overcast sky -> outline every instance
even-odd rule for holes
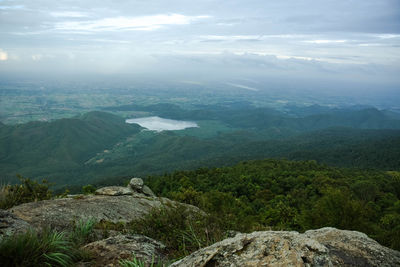
[[[0,70],[3,74],[10,72],[75,73],[152,73],[156,74],[164,72],[214,74],[257,72],[261,75],[298,75],[306,78],[321,75],[378,82],[387,81],[400,85],[400,0],[241,0],[201,0],[197,1],[181,0],[0,0]]]

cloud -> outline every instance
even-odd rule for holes
[[[0,49],[0,61],[4,61],[8,60],[8,53]]]
[[[202,35],[198,37],[201,41],[213,42],[228,41],[264,41],[270,39],[288,39],[303,38],[307,35],[291,34],[273,34],[269,35]]]
[[[96,20],[82,21],[70,21],[60,22],[55,24],[55,29],[61,31],[84,31],[91,32],[114,31],[124,31],[128,30],[147,31],[155,30],[168,25],[185,25],[197,20],[209,18],[209,16],[187,16],[180,14],[159,14],[161,15],[156,15],[133,17],[113,17]]]
[[[307,41],[302,41],[306,43],[321,44],[332,44],[332,43],[336,44],[341,43],[345,43],[349,41],[347,40],[305,40]]]
[[[32,58],[32,60],[37,61],[41,60],[43,57],[44,56],[40,54],[36,54],[31,56]]]
[[[14,10],[23,9],[26,7],[23,5],[15,5],[13,6],[0,6],[0,10]]]
[[[50,15],[54,17],[63,17],[78,18],[89,17],[89,14],[85,12],[66,11],[65,11],[61,11],[63,12],[51,12]]]
[[[253,91],[259,91],[259,89],[252,87],[247,86],[239,84],[231,83],[225,83],[228,85],[239,88],[248,90]]]

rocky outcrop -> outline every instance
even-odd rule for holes
[[[307,231],[303,235],[297,232],[275,231],[256,232],[249,234],[237,234],[234,238],[229,238],[208,247],[202,249],[172,264],[171,266],[245,266],[383,266],[400,266],[400,252],[384,247],[360,232],[339,230],[334,228],[321,228],[323,229]]]
[[[130,189],[126,187],[116,186],[107,186],[109,187],[104,187],[96,190],[95,193],[97,195],[104,195],[113,196],[128,195],[132,195],[133,193]]]
[[[150,212],[153,208],[157,208],[163,205],[170,205],[175,206],[183,204],[164,198],[152,198],[144,196],[130,195],[111,196],[107,195],[80,195],[74,197],[55,199],[22,204],[9,209],[16,217],[24,220],[36,228],[41,228],[49,226],[59,230],[64,230],[70,227],[77,221],[93,219],[98,222],[103,221],[111,222],[115,223],[120,222],[127,222],[141,218]],[[189,208],[198,209],[194,207],[187,205]]]
[[[156,196],[148,186],[144,185],[143,180],[140,178],[132,178],[128,186],[133,192],[141,193],[148,196]]]
[[[30,227],[28,223],[21,219],[16,216],[10,212],[5,210],[0,209],[0,240],[5,236],[9,236],[27,231]]]
[[[156,264],[165,260],[165,247],[162,243],[142,235],[119,235],[105,239],[90,243],[82,247],[94,257],[89,266],[119,266],[118,262],[123,259],[132,259],[133,255],[139,260],[149,266],[152,262]]]
[[[151,197],[155,197],[155,195],[152,191],[148,186],[144,185],[143,180],[140,178],[132,178],[129,183],[127,187],[115,186],[110,186],[101,188],[95,191],[96,196],[97,195],[107,195],[111,196],[128,195],[143,195]]]

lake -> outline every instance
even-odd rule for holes
[[[154,116],[150,117],[144,117],[140,118],[126,119],[126,123],[133,123],[138,124],[142,127],[146,128],[149,130],[157,131],[158,132],[166,130],[182,130],[188,128],[199,127],[196,122],[175,120],[162,118],[157,116]]]

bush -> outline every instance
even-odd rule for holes
[[[23,178],[22,176],[18,176],[21,183],[14,185],[7,185],[3,186],[0,190],[0,209],[7,209],[19,204],[36,201],[44,200],[52,198],[52,193],[49,189],[50,183],[46,180],[42,180],[42,183],[32,180],[28,178]]]
[[[94,194],[96,190],[96,189],[93,185],[89,184],[87,185],[82,187],[82,193],[86,195],[90,194]]]
[[[168,254],[172,257],[180,257],[185,256],[201,248],[212,244],[223,239],[224,235],[219,222],[212,217],[194,209],[181,205],[175,207],[165,205],[158,209],[154,209],[146,216],[142,219],[137,220],[130,223],[129,227],[133,233],[144,235],[160,241],[166,245],[168,250]]]

